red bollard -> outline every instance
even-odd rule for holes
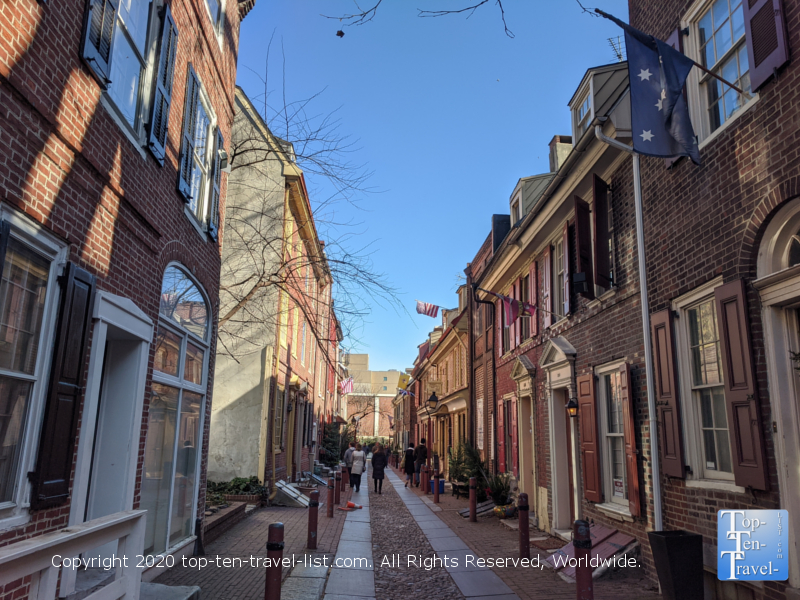
[[[312,550],[317,548],[317,535],[318,517],[319,495],[319,491],[315,491],[310,492],[308,527],[308,531],[307,548]]]
[[[439,503],[439,487],[440,475],[438,469],[434,469],[434,489],[433,493],[434,497],[434,503]]]
[[[593,600],[593,590],[592,569],[589,556],[592,545],[590,533],[590,524],[584,520],[576,520],[573,525],[573,543],[577,564],[575,576],[576,580],[577,600]]]
[[[341,501],[340,488],[341,488],[342,474],[340,469],[335,472],[335,496],[334,500],[336,505],[340,505]]]
[[[421,468],[422,484],[422,489],[424,494],[427,494],[429,490],[428,469],[427,465],[423,464]]]
[[[349,472],[346,466],[342,467],[341,468],[342,473],[340,487],[340,491],[342,494],[345,492],[346,488],[345,489],[346,481],[349,480]]]
[[[472,476],[469,480],[469,522],[477,522],[477,478]]]
[[[283,523],[271,523],[268,529],[268,541],[266,545],[268,562],[269,566],[266,569],[265,594],[264,600],[280,600],[281,592],[282,567],[281,563],[283,554],[284,544],[284,527]]]
[[[333,518],[334,496],[334,481],[333,477],[328,479],[327,510],[327,517]]]
[[[528,495],[520,492],[518,500],[519,536],[519,559],[530,559],[530,551],[529,512]]]

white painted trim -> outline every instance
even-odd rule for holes
[[[68,254],[68,246],[36,222],[5,204],[0,203],[0,219],[7,221],[11,226],[11,236],[50,261],[46,294],[46,305],[44,310],[34,373],[36,378],[31,390],[16,476],[12,500],[0,508],[0,532],[25,524],[30,521],[29,502],[30,485],[26,474],[34,469],[46,398],[55,339],[57,314],[61,296],[57,278],[66,262]]]
[[[604,390],[598,381],[595,381],[595,402],[599,425],[598,438],[602,440],[600,446],[600,459],[602,467],[601,478],[605,503],[597,507],[608,506],[623,507],[630,517],[628,498],[624,497],[618,502],[614,500],[613,491],[611,483],[611,458],[606,446],[606,433],[608,429],[608,415],[607,408],[608,398],[606,398]],[[604,375],[618,371],[620,367],[627,362],[624,358],[594,368],[594,376],[599,379]],[[627,471],[624,475],[626,493],[627,495]],[[623,431],[623,444],[624,442],[624,429]]]
[[[720,491],[731,493],[745,493],[746,489],[744,487],[738,486],[731,481],[710,479],[687,479],[684,484],[688,488],[702,489]]]

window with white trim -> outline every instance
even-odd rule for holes
[[[141,497],[141,507],[148,510],[144,549],[145,554],[160,554],[168,551],[193,534],[199,479],[199,462],[201,454],[211,316],[205,295],[182,267],[170,264],[164,274],[155,344],[155,357],[150,401]]]
[[[565,315],[567,311],[565,310],[564,285],[565,270],[563,241],[560,237],[553,245],[553,252],[552,256],[554,277],[551,292],[553,299],[552,304],[555,315],[553,315],[553,322],[558,322],[562,317],[558,315]]]
[[[621,374],[618,363],[608,368],[598,369],[598,411],[600,431],[602,470],[601,468],[603,489],[605,501],[621,505],[627,509],[629,504],[627,499],[628,493],[627,478],[625,458],[625,447],[621,381]]]
[[[732,119],[751,98],[750,70],[745,29],[745,20],[742,0],[699,0],[689,15],[689,38],[686,42],[685,53],[711,71],[744,91],[744,96],[712,76],[697,69],[690,75],[689,84],[696,86],[698,94],[688,93],[696,133],[701,141]]]
[[[718,280],[675,302],[679,315],[676,324],[679,372],[682,389],[681,397],[690,400],[682,409],[686,446],[689,462],[693,469],[693,477],[699,479],[733,480],[731,445],[721,361],[720,335],[713,289],[722,282]]]
[[[31,519],[25,503],[28,491],[27,474],[31,469],[38,437],[40,407],[47,392],[46,372],[53,350],[53,324],[59,301],[57,279],[60,270],[59,263],[65,259],[67,248],[24,218],[0,207],[0,247],[5,249],[0,286],[0,523],[25,522]]]

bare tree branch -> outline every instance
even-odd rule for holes
[[[343,23],[343,26],[349,26],[354,25],[358,26],[370,22],[375,16],[377,9],[382,2],[382,0],[378,0],[376,4],[367,10],[362,10],[358,3],[359,2],[354,2],[359,12],[352,14],[339,16],[339,17],[324,15],[320,15],[329,19],[336,19]]]
[[[477,8],[487,3],[490,0],[480,0],[477,4],[459,9],[449,10],[435,10],[433,11],[418,9],[418,17],[439,17],[454,14],[458,14],[468,12],[467,18],[470,18]],[[506,22],[504,9],[502,4],[502,0],[496,0],[496,4],[499,8],[505,32],[508,37],[513,39],[515,35],[508,27]]]

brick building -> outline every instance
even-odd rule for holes
[[[203,514],[209,419],[214,366],[221,241],[220,218],[224,213],[226,152],[231,134],[239,25],[253,3],[186,0],[118,3],[112,0],[41,2],[22,0],[6,5],[0,19],[0,148],[0,262],[2,266],[0,412],[0,552],[12,550],[17,542],[72,526],[74,533],[85,520],[104,519],[108,527],[121,523],[116,531],[100,527],[92,545],[79,547],[84,556],[107,555],[110,547],[91,549],[124,537],[128,555],[190,552],[196,517]],[[31,576],[0,582],[0,597],[26,598]],[[65,569],[59,583],[62,596],[76,588],[75,571]],[[55,590],[59,569],[53,567],[32,579]],[[128,572],[120,574],[125,585],[138,585],[138,575]]]

